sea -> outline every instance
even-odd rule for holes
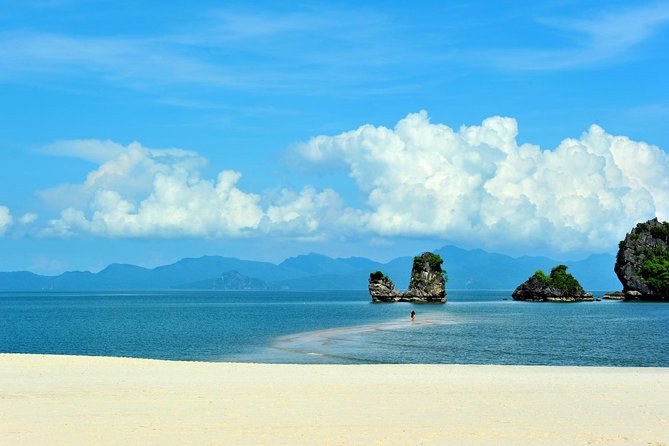
[[[640,367],[669,365],[669,304],[611,301],[568,303],[517,302],[511,299],[511,291],[449,290],[445,305],[400,303],[372,304],[366,291],[261,292],[245,291],[39,292],[0,292],[0,353],[28,353],[109,356],[195,361],[281,363],[375,364],[500,364]],[[418,314],[413,322],[409,317],[413,309]]]

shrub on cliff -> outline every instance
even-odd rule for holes
[[[537,270],[532,277],[533,277],[538,281],[547,285],[550,285],[549,278],[542,270]]]
[[[550,275],[546,275],[542,270],[537,270],[530,279],[531,280],[557,289],[563,291],[567,295],[576,295],[582,293],[583,289],[579,282],[573,277],[573,275],[567,272],[568,266],[560,264],[552,268]]]
[[[665,296],[669,296],[669,250],[665,249],[658,249],[643,262],[641,269],[641,275],[646,281],[653,292],[659,295]]]
[[[429,264],[432,271],[442,272],[441,264],[442,266],[443,260],[440,255],[428,252],[426,256],[414,256],[414,264],[422,265],[426,262]]]
[[[573,294],[581,292],[583,290],[579,282],[569,273],[567,273],[567,265],[558,265],[552,269],[549,277],[551,285],[559,289],[564,291],[568,294]]]
[[[666,243],[669,243],[669,222],[662,222],[657,226],[653,226],[650,230],[652,237],[662,240]]]
[[[375,281],[384,280],[389,280],[389,278],[382,272],[377,270],[377,271],[370,273],[370,279]]]

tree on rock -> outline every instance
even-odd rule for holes
[[[584,291],[580,284],[573,276],[573,275],[567,272],[568,266],[561,264],[552,268],[549,278],[550,284],[570,295],[575,295],[582,294]]]

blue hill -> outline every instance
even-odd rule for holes
[[[259,289],[304,290],[339,290],[366,289],[370,271],[381,270],[390,276],[398,288],[407,288],[413,256],[399,257],[385,264],[361,257],[333,258],[319,254],[312,253],[289,258],[278,264],[245,260],[230,257],[208,256],[197,258],[185,258],[174,263],[151,269],[125,264],[112,264],[97,273],[74,271],[55,276],[43,276],[28,272],[0,272],[0,290],[26,291],[49,290],[152,290],[176,288],[194,288],[211,289],[212,283],[216,284],[215,289],[224,289],[228,281],[220,281],[222,275],[234,271],[245,278],[245,286],[252,287],[255,283]],[[479,249],[467,250],[452,246],[445,246],[435,251],[444,258],[444,266],[449,276],[448,289],[512,289],[524,281],[539,268],[547,272],[559,262],[545,257],[513,257],[484,251]],[[565,262],[574,276],[589,290],[618,290],[621,286],[613,271],[614,256],[602,254],[573,262]]]

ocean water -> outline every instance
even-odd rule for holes
[[[658,303],[633,303],[613,301],[573,303],[528,303],[511,301],[510,291],[449,291],[446,305],[394,304],[371,304],[366,291],[308,292],[218,292],[171,291],[167,292],[83,293],[0,293],[0,352],[117,356],[180,360],[309,363],[427,363],[577,365],[604,366],[669,366],[669,305]],[[413,323],[409,317],[411,310],[418,312]]]

